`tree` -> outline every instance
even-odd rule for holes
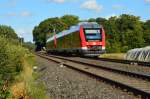
[[[96,17],[96,22],[101,25],[104,26],[105,26],[105,24],[107,21],[107,19],[99,17],[97,19]]]
[[[15,29],[13,29],[9,26],[4,25],[0,25],[0,36],[1,36],[11,39],[18,39],[18,37],[14,30]]]
[[[61,19],[57,17],[54,18],[49,18],[43,21],[37,26],[34,28],[33,33],[33,40],[35,43],[36,47],[36,51],[38,51],[42,49],[42,48],[46,46],[47,37],[51,36],[51,34],[52,36],[55,28],[56,33],[58,33],[66,29],[67,29],[67,25],[64,23],[63,23]]]
[[[65,15],[61,17],[62,22],[66,24],[67,26],[68,29],[70,26],[76,25],[79,21],[79,17],[74,15]]]
[[[45,33],[41,33],[40,28],[37,26],[35,26],[33,30],[33,41],[35,42],[36,48],[35,50],[38,51],[40,51],[44,45],[44,41],[46,37],[42,35],[44,34],[45,36]]]
[[[118,17],[112,17],[107,20],[102,21],[104,22],[104,26],[106,33],[106,48],[108,52],[125,52],[130,49],[141,47],[145,46],[144,45],[143,31],[143,27],[141,21],[140,22],[140,17],[135,16],[131,15],[123,14]]]
[[[128,46],[127,50],[128,48],[128,50],[134,48],[143,47],[144,43],[143,34],[143,30],[142,25],[140,21],[140,17],[135,16],[131,15],[124,14],[122,15],[118,18],[118,26],[117,24],[119,31],[120,35],[120,39],[122,46]]]
[[[92,18],[90,18],[89,17],[88,22],[96,22],[96,19]]]
[[[150,20],[147,20],[144,24],[144,28],[143,26],[144,30],[144,35],[143,35],[145,42],[145,46],[150,46]]]
[[[39,24],[39,28],[41,29],[41,32],[43,32],[47,34],[47,33],[51,33],[49,34],[53,33],[54,28],[56,31],[56,33],[58,33],[66,29],[67,27],[67,26],[60,18],[56,17],[54,18],[49,18],[45,20]]]
[[[35,45],[31,42],[25,42],[24,41],[23,46],[29,49],[30,51],[34,51],[35,47]]]
[[[106,36],[106,51],[109,52],[121,52],[121,48],[120,45],[121,47],[120,41],[119,30],[117,26],[117,22],[118,18],[116,17],[111,17],[111,19],[110,17],[108,21],[105,21],[105,25],[104,25]]]

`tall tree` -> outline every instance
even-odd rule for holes
[[[150,20],[147,20],[144,24],[144,37],[143,35],[145,42],[145,46],[150,46]]]
[[[127,49],[137,48],[138,47],[142,47],[144,43],[143,34],[143,30],[142,25],[140,21],[140,17],[135,16],[131,15],[124,14],[122,15],[118,18],[118,23],[117,21],[118,25],[118,28],[120,32],[120,40],[122,44],[122,46],[124,46],[128,47]],[[125,49],[126,51],[126,48]]]
[[[89,17],[88,22],[96,22],[96,19],[94,18],[90,18]]]
[[[79,17],[74,15],[65,15],[61,17],[62,22],[63,22],[67,25],[68,29],[70,26],[76,25],[79,21]]]
[[[34,50],[39,51],[43,48],[45,44],[44,45],[45,40],[44,42],[45,35],[44,37],[45,33],[41,33],[40,28],[37,26],[35,26],[33,30],[33,41],[35,42],[36,48],[36,49]],[[43,36],[43,34],[44,34],[44,35]]]
[[[105,24],[107,21],[107,19],[101,17],[97,17],[99,18],[96,18],[96,22],[101,25],[104,26],[105,26]]]
[[[56,34],[57,33],[58,33],[66,29],[67,29],[67,25],[64,23],[63,23],[61,19],[57,17],[53,18],[49,18],[43,21],[38,25],[40,26],[36,26],[33,31],[33,39],[36,45],[36,49],[37,51],[42,49],[42,48],[46,46],[47,37],[51,36],[55,33],[53,33],[55,29]]]
[[[15,29],[13,29],[9,26],[4,25],[0,25],[0,36],[1,36],[12,39],[18,39],[18,37],[14,30]]]
[[[106,48],[107,52],[121,52],[121,49],[120,45],[121,47],[120,41],[119,30],[117,26],[117,22],[118,18],[116,17],[112,17],[110,18],[109,19],[109,20],[105,22],[104,29],[105,27],[106,39]]]

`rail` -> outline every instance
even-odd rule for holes
[[[120,70],[117,70],[110,68],[107,67],[107,68],[95,65],[91,63],[90,64],[88,63],[75,60],[73,60],[63,57],[56,56],[52,55],[50,56],[42,55],[38,54],[39,56],[47,59],[52,60],[58,63],[61,63],[69,67],[85,73],[95,76],[104,80],[108,82],[108,83],[112,83],[116,85],[129,90],[135,93],[135,94],[139,94],[145,99],[149,99],[150,97],[150,75],[141,74],[137,73],[124,71]]]
[[[126,60],[116,59],[102,58],[91,58],[92,59],[96,59],[97,60],[98,59],[104,61],[114,62],[119,63],[130,64],[134,65],[132,64],[137,65],[146,66],[150,67],[150,62],[148,62],[136,61]],[[89,58],[91,57],[87,57]]]

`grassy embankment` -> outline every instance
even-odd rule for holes
[[[37,74],[34,71],[33,73],[33,69],[32,69],[35,63],[34,56],[32,53],[30,53],[28,49],[22,47],[19,43],[12,40],[11,42],[5,38],[0,37],[0,76],[0,99],[18,99],[19,97],[25,99],[47,99],[46,95],[45,94],[44,87],[42,84],[38,84],[36,81]]]
[[[109,53],[107,54],[103,54],[98,57],[103,58],[118,59],[124,59],[125,55],[125,53]]]

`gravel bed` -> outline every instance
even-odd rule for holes
[[[111,62],[109,62],[98,60],[87,59],[78,57],[68,57],[71,59],[77,60],[84,61],[98,65],[107,67],[111,67],[115,69],[121,69],[126,71],[135,72],[141,73],[145,74],[150,75],[150,67],[141,66],[126,64]]]
[[[125,92],[121,90],[120,89],[105,83],[106,82],[96,80],[95,78],[89,77],[88,76],[84,74],[68,68],[64,66],[61,66],[61,64],[57,64],[51,61],[46,60],[37,56],[36,58],[38,67],[38,71],[36,72],[39,72],[41,76],[39,77],[37,81],[45,84],[47,95],[50,96],[50,99],[140,99],[140,97],[137,97],[135,96],[131,93]]]

